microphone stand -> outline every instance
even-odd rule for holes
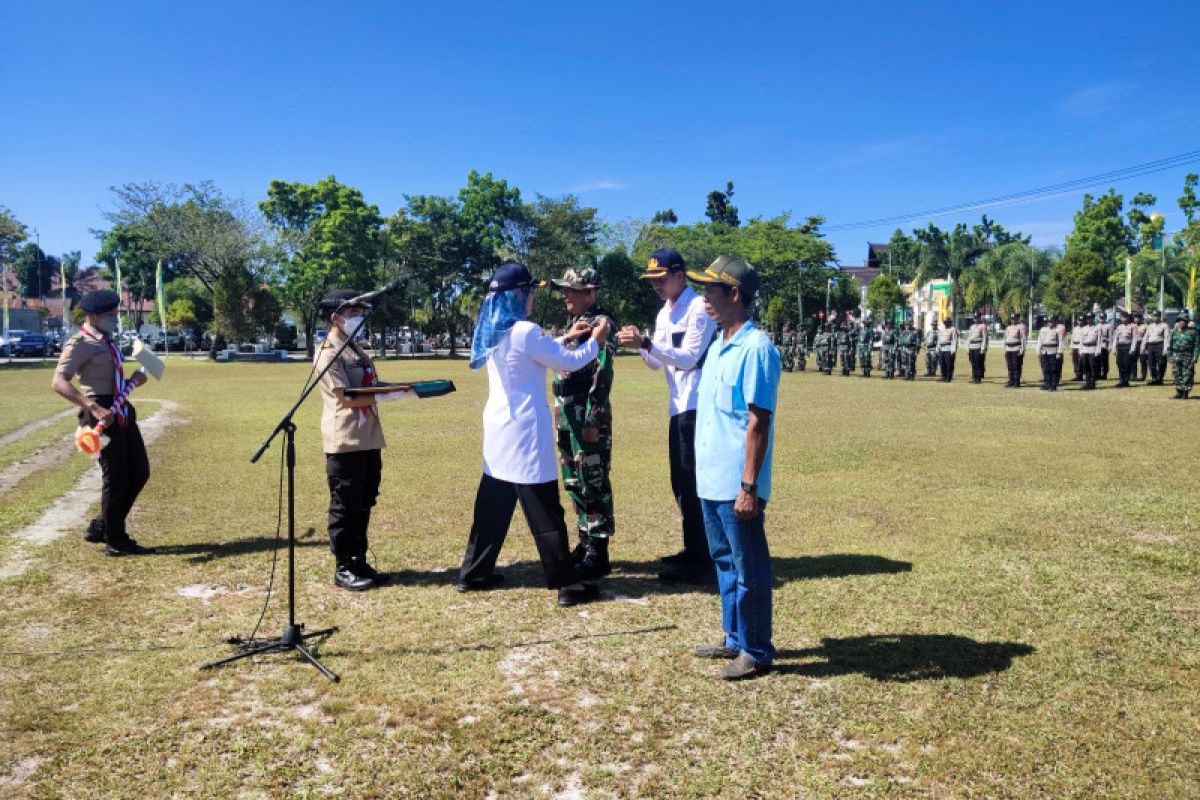
[[[208,669],[260,654],[294,651],[332,681],[339,682],[341,677],[325,666],[305,643],[309,639],[318,638],[323,641],[339,630],[337,626],[303,633],[304,625],[295,620],[295,467],[296,461],[294,444],[296,427],[292,417],[353,340],[347,336],[333,356],[279,422],[268,437],[249,459],[256,464],[279,433],[285,433],[286,449],[288,539],[288,564],[287,577],[288,599],[288,622],[280,636],[246,641],[236,638],[228,640],[239,649],[234,655],[200,665],[202,669]]]

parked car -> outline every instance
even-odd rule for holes
[[[0,356],[9,357],[16,355],[16,345],[22,337],[31,333],[31,331],[20,329],[9,329],[7,336],[0,332]]]
[[[182,351],[186,343],[184,336],[178,333],[161,333],[154,337],[152,344],[152,350],[161,351],[165,349],[172,351]]]
[[[46,335],[38,333],[27,333],[15,343],[14,355],[21,357],[48,357],[54,354],[55,350],[52,342]]]

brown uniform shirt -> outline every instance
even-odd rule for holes
[[[340,407],[334,388],[355,388],[363,386],[367,369],[371,364],[369,357],[353,342],[342,354],[321,380],[321,393],[323,404],[321,424],[323,451],[330,454],[381,449],[385,446],[385,440],[377,410],[373,406],[360,409]],[[316,354],[317,370],[321,370],[333,357],[338,346],[327,339]]]
[[[80,332],[69,338],[63,347],[55,371],[69,381],[78,375],[80,388],[83,393],[90,396],[110,396],[114,394],[115,386],[115,374],[111,349],[101,336],[84,326]]]

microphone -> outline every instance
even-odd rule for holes
[[[371,306],[378,299],[394,293],[403,287],[404,280],[398,280],[379,289],[373,290],[347,300],[340,304],[334,313],[339,312],[346,307],[355,306]]]

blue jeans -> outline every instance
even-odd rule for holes
[[[772,663],[776,653],[772,643],[772,578],[770,558],[764,527],[765,513],[752,520],[743,520],[736,518],[733,501],[714,501],[701,498],[701,502],[710,554],[715,564],[722,609],[722,622],[726,637],[726,646],[735,651],[747,653],[757,663]]]

